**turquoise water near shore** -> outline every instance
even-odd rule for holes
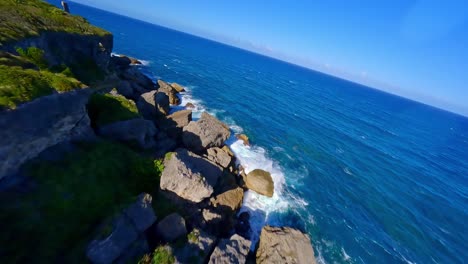
[[[188,92],[183,95],[183,104],[190,101],[197,105],[197,111],[209,111],[228,124],[234,132],[243,132],[251,138],[252,146],[246,147],[232,139],[228,143],[248,171],[258,167],[272,171],[275,181],[275,196],[271,199],[248,192],[243,210],[251,211],[253,230],[258,230],[264,224],[290,225],[301,229],[311,236],[316,254],[323,263],[464,263],[468,258],[468,227],[468,119],[460,116],[317,72],[200,38],[102,11],[71,3],[72,12],[82,15],[93,23],[114,33],[114,51],[146,60],[142,70],[151,77],[177,82],[187,87]]]

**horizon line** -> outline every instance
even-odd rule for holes
[[[140,19],[123,14],[110,11],[93,6],[69,0],[69,2],[73,2],[73,3],[102,11],[120,16],[140,22],[164,28],[169,30],[188,35],[213,42],[233,48],[248,52],[294,66],[319,73],[325,75],[352,83],[363,87],[369,89],[384,93],[418,103],[443,111],[463,117],[468,119],[468,109],[465,109],[466,113],[462,112],[454,112],[456,111],[444,108],[421,101],[417,99],[401,95],[400,94],[385,90],[370,86],[370,85],[363,83],[344,77],[325,72],[303,65],[290,61],[264,54],[257,51],[248,49],[214,39],[208,37],[185,31],[158,24],[157,23]]]

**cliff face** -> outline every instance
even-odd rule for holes
[[[86,108],[86,104],[92,91],[91,89],[85,89],[61,94],[56,94],[39,98],[29,103],[23,105],[13,111],[5,111],[0,113],[0,160],[2,161],[0,165],[0,179],[13,173],[26,161],[36,156],[47,148],[64,141],[93,138],[94,134],[90,126],[90,121],[87,114]]]
[[[93,89],[78,90],[70,92],[70,90],[84,88],[82,83],[89,84],[104,77],[107,72],[113,45],[113,36],[109,32],[89,24],[84,18],[68,14],[43,1],[35,0],[1,0],[0,5],[0,161],[0,179],[15,172],[26,161],[36,156],[42,151],[58,143],[79,138],[94,137],[86,110],[86,104]]]
[[[80,71],[79,67],[88,67],[94,63],[101,71],[107,71],[111,53],[113,48],[113,35],[109,34],[103,35],[83,35],[74,33],[62,32],[51,32],[45,31],[38,36],[24,39],[10,44],[4,45],[1,49],[11,53],[16,53],[17,48],[26,49],[30,47],[35,47],[44,51],[44,58],[48,63],[50,68],[65,65]]]

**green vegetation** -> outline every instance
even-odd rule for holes
[[[171,159],[173,155],[175,152],[168,152],[165,154],[165,158],[163,159],[167,160]]]
[[[84,18],[68,14],[50,4],[40,0],[0,0],[0,46],[3,46],[5,43],[17,41],[21,39],[34,36],[38,36],[42,31],[66,32],[70,33],[88,35],[97,35],[101,36],[110,34],[109,32],[89,24]]]
[[[16,50],[20,56],[31,61],[33,63],[41,70],[46,69],[48,68],[48,64],[44,57],[44,51],[38,48],[34,47],[30,47],[25,50],[21,48],[17,48]]]
[[[34,180],[35,187],[25,192],[0,193],[0,221],[2,225],[2,236],[0,236],[0,263],[48,263],[52,262],[71,263],[85,263],[85,247],[94,236],[94,232],[103,220],[113,215],[131,202],[142,192],[152,193],[158,185],[161,169],[158,163],[149,158],[143,157],[122,145],[108,142],[100,142],[93,145],[85,144],[78,146],[76,150],[65,157],[60,161],[40,161],[32,162],[24,168]],[[109,232],[108,228],[104,228],[101,232]]]
[[[79,88],[83,88],[85,86],[76,79],[68,77],[63,74],[46,71],[38,71],[30,69],[26,69],[16,66],[10,66],[0,65],[0,108],[14,109],[18,104],[29,101],[42,96],[51,94],[56,91],[59,92],[64,92]]]
[[[103,94],[97,93],[92,95],[88,104],[88,113],[91,120],[92,126],[96,127],[114,122],[132,119],[138,117],[139,115],[137,108],[134,102],[120,95]]]
[[[146,255],[137,263],[142,264],[171,264],[175,262],[175,259],[171,252],[164,246],[158,246],[151,255]]]
[[[200,234],[199,231],[194,229],[194,230],[187,235],[187,238],[189,242],[196,243],[198,242]]]

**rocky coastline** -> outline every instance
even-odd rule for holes
[[[17,108],[0,111],[0,157],[2,161],[0,169],[0,204],[8,209],[0,217],[6,228],[13,230],[6,236],[16,241],[0,251],[0,260],[7,262],[22,262],[37,258],[36,262],[66,262],[121,263],[315,263],[314,251],[309,237],[301,231],[288,227],[263,227],[258,245],[252,245],[248,212],[239,213],[245,192],[249,190],[268,197],[274,195],[274,182],[269,172],[258,169],[246,173],[225,141],[234,133],[225,124],[205,111],[197,121],[192,116],[193,104],[181,105],[180,93],[184,92],[184,86],[159,80],[155,82],[140,71],[141,62],[131,57],[111,55],[113,43],[111,34],[80,37],[76,34],[42,32],[39,36],[20,40],[1,46],[1,52],[17,57],[16,47],[40,49],[49,65],[73,65],[79,59],[90,61],[105,74],[103,79],[86,83],[88,87],[74,91],[53,93],[19,104]],[[28,233],[40,229],[44,237],[55,237],[51,233],[43,234],[50,225],[58,225],[56,232],[74,228],[66,220],[68,207],[81,207],[72,212],[84,218],[79,224],[87,228],[77,234],[51,239],[51,253],[29,256]],[[77,170],[76,175],[85,175],[94,181],[92,186],[82,186],[84,179],[69,179],[67,168]],[[96,145],[112,149],[102,154],[113,159],[104,167],[99,159],[88,158],[102,150]],[[52,45],[61,38],[74,40],[58,50]],[[110,182],[123,188],[108,186],[106,173],[121,174]],[[245,144],[250,145],[248,135],[234,135]],[[29,224],[14,223],[15,217],[20,217]],[[112,199],[98,208],[101,199]],[[79,155],[86,161],[76,164]],[[96,195],[87,199],[94,187]],[[81,76],[87,73],[78,71],[74,76]],[[37,206],[43,197],[45,206]],[[64,218],[54,218],[62,213]],[[84,257],[77,261],[76,256]]]

